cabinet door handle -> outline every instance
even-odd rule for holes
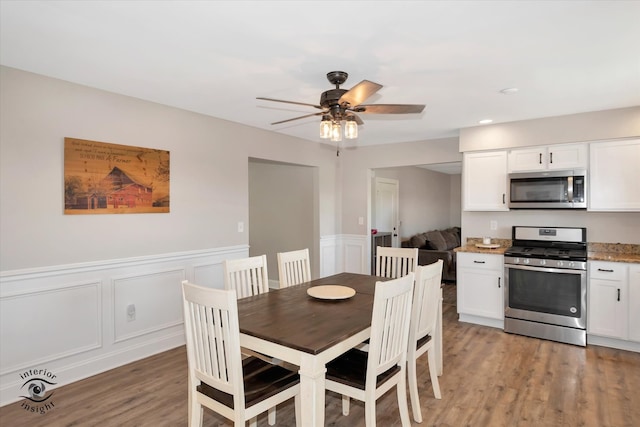
[[[598,271],[603,272],[614,272],[614,270],[612,269],[606,269],[598,268]]]
[[[618,288],[617,291],[617,300],[619,303],[620,299],[620,288]]]
[[[553,154],[551,151],[550,156],[550,162],[552,165],[553,161]]]
[[[478,261],[474,260],[474,263],[481,264],[485,264],[485,261]]]
[[[542,164],[542,153],[539,153],[539,164]]]
[[[501,279],[499,276],[498,281],[498,288],[501,288]]]
[[[506,195],[507,194],[503,193],[502,198],[502,203],[505,204],[506,202]]]

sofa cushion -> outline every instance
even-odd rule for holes
[[[433,243],[428,240],[426,240],[424,245],[418,249],[433,250],[437,250],[437,249]]]
[[[441,232],[442,231],[434,230],[435,231],[430,231],[426,233],[427,238],[430,242],[435,248],[436,250],[443,251],[448,249],[446,241]]]
[[[453,247],[459,247],[461,244],[461,237],[460,235],[461,231],[459,227],[454,227],[444,230],[455,235],[456,239],[456,245]]]
[[[424,246],[427,240],[424,234],[417,234],[413,236],[412,236],[410,240],[410,243],[411,247],[416,248],[420,248]]]
[[[454,233],[447,231],[442,231],[441,233],[447,245],[446,250],[450,250],[458,246],[458,241],[457,237]]]

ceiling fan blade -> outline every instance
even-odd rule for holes
[[[382,88],[383,86],[379,84],[366,80],[364,80],[359,83],[343,94],[338,101],[341,105],[345,102],[349,103],[351,107],[360,105],[364,101]]]
[[[371,114],[412,114],[421,113],[425,107],[425,105],[411,104],[374,104],[370,105],[360,105],[353,110],[360,113]]]
[[[274,125],[288,122],[305,118],[309,117],[323,115],[328,113],[325,111],[321,111],[323,112],[314,113],[289,119],[284,120],[276,122],[271,123],[271,125]]]
[[[318,105],[306,103],[291,101],[275,99],[271,98],[261,97],[257,97],[256,99],[269,101],[285,103],[300,105],[313,107],[318,109],[322,109],[324,108],[319,105]]]

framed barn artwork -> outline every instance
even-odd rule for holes
[[[71,138],[65,138],[64,145],[64,214],[116,214],[139,213],[168,213],[170,209],[170,155],[169,151]]]

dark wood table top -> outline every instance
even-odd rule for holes
[[[308,353],[317,354],[370,327],[373,304],[373,298],[376,282],[388,280],[380,277],[350,273],[342,273],[283,289],[276,289],[260,295],[239,299],[238,304],[240,332],[249,335],[276,343]],[[330,284],[347,286],[352,288],[357,292],[353,297],[342,300],[320,300],[306,294],[309,287]]]

